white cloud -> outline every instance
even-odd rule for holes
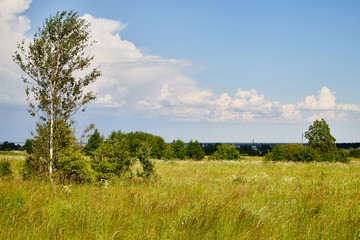
[[[145,56],[132,42],[121,39],[120,32],[128,26],[118,21],[94,17],[86,13],[83,18],[91,23],[91,32],[93,39],[98,42],[89,49],[87,53],[96,56],[92,66],[101,65],[103,76],[88,89],[94,90],[98,96],[96,103],[90,106],[111,109],[120,109],[128,113],[163,116],[179,121],[200,121],[217,122],[240,121],[257,121],[261,120],[274,121],[309,121],[323,117],[331,119],[342,120],[347,119],[351,113],[359,113],[359,107],[354,104],[337,104],[335,93],[325,86],[321,88],[317,95],[307,96],[296,104],[290,103],[284,104],[268,99],[254,89],[246,90],[239,88],[235,96],[231,96],[227,93],[216,94],[212,90],[199,88],[196,82],[184,73],[185,69],[193,65],[190,61],[182,59],[168,59],[157,56]],[[28,8],[31,1],[9,0],[0,2],[0,32],[2,36],[8,36],[0,46],[0,77],[1,85],[7,88],[0,88],[0,103],[6,102],[11,103],[18,102],[24,105],[24,94],[19,69],[12,61],[11,56],[16,49],[16,43],[25,38],[25,33],[30,27],[30,20],[25,16],[18,15]]]
[[[347,111],[358,111],[358,106],[351,104],[336,104],[335,93],[325,86],[320,90],[317,96],[311,95],[296,104],[284,104],[266,99],[264,95],[258,93],[255,89],[245,90],[239,89],[233,98],[228,93],[216,94],[208,89],[201,89],[196,86],[196,82],[183,73],[183,68],[191,66],[191,62],[184,60],[166,59],[156,56],[146,56],[132,43],[121,39],[119,32],[127,26],[117,21],[95,18],[89,15],[83,17],[92,23],[92,30],[94,37],[98,42],[90,51],[96,58],[96,63],[102,65],[103,76],[93,87],[98,93],[102,101],[98,101],[99,104],[105,104],[105,99],[107,105],[120,107],[128,111],[142,112],[146,115],[151,114],[182,121],[205,121],[216,122],[239,121],[254,121],[266,119],[270,121],[300,121],[304,116],[307,120],[325,110],[346,112]],[[336,115],[344,118],[346,113]],[[327,112],[326,117],[332,117]],[[119,89],[126,89],[120,92]]]
[[[330,89],[324,86],[319,92],[318,96],[313,95],[305,97],[304,101],[300,102],[298,104],[300,108],[308,110],[325,110],[334,109],[336,102],[335,92],[331,92]]]
[[[282,105],[282,116],[286,119],[290,119],[297,120],[301,119],[301,114],[300,110],[296,109],[295,105],[291,104],[286,104]]]
[[[12,56],[16,49],[17,43],[20,43],[25,37],[25,32],[30,29],[30,19],[23,15],[18,15],[30,7],[31,0],[0,0],[0,37],[2,35],[0,47],[0,83],[2,87],[0,89],[0,104],[25,104],[25,96],[23,84],[21,78],[21,70],[12,61]]]
[[[304,101],[298,102],[297,107],[300,110],[304,110],[307,114],[306,121],[311,122],[315,120],[323,118],[325,119],[339,121],[347,121],[349,116],[354,113],[359,113],[359,107],[354,104],[337,104],[336,101],[335,92],[331,92],[328,87],[324,86],[318,92],[318,96],[312,95],[305,97]]]
[[[308,122],[312,122],[316,120],[327,119],[325,120],[338,121],[346,121],[348,120],[346,112],[345,112],[325,111],[324,112],[320,112],[320,113],[309,116],[306,120]]]

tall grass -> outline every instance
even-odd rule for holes
[[[18,168],[24,160],[20,157],[11,159],[14,177],[9,179],[0,178],[0,239],[360,239],[360,162],[353,160],[350,164],[332,163],[293,163],[289,162],[267,163],[249,158],[241,161],[155,161],[157,180],[150,182],[138,180],[129,181],[120,179],[116,181],[87,185],[59,185],[55,183],[35,181],[22,181]]]

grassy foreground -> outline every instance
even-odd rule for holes
[[[12,162],[13,178],[0,178],[0,239],[360,239],[360,162],[352,160],[350,164],[332,163],[264,163],[259,159],[250,158],[238,162],[232,161],[177,161],[173,162],[155,161],[158,180],[151,183],[138,181],[128,182],[121,180],[114,182],[89,185],[60,185],[53,183],[22,180],[19,173],[20,165],[25,160],[23,156],[15,155],[9,156],[1,155],[0,159],[8,159]]]

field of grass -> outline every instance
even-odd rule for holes
[[[155,161],[157,181],[149,182],[120,180],[89,185],[62,185],[48,182],[32,181],[23,181],[19,173],[20,166],[24,159],[23,155],[0,155],[0,160],[9,159],[12,164],[13,178],[0,178],[0,239],[360,239],[360,162],[353,160],[350,164],[334,163],[295,163],[289,162],[265,163],[259,158],[249,158],[239,161]]]

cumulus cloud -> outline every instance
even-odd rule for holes
[[[325,110],[334,109],[336,102],[335,92],[331,92],[330,89],[324,86],[325,87],[322,87],[317,96],[312,95],[305,97],[304,101],[299,102],[299,108],[305,109],[308,110]]]
[[[246,90],[239,88],[234,97],[226,93],[215,94],[212,90],[199,88],[194,80],[184,74],[184,68],[191,67],[191,62],[183,59],[167,59],[156,56],[146,56],[132,43],[121,38],[120,33],[127,25],[117,21],[94,17],[87,14],[82,17],[92,24],[92,34],[97,43],[90,51],[96,58],[96,63],[102,66],[104,76],[92,87],[99,95],[97,103],[101,105],[117,107],[132,111],[142,112],[146,115],[150,114],[163,116],[177,120],[188,121],[208,121],[215,122],[238,121],[255,121],[265,119],[272,121],[300,121],[304,118],[308,120],[320,116],[333,117],[329,112],[335,111],[344,113],[335,115],[344,120],[347,111],[359,111],[358,105],[350,104],[336,104],[335,92],[324,86],[316,95],[307,96],[296,104],[282,104],[276,101],[271,101],[254,89]]]
[[[198,83],[184,72],[193,65],[190,60],[178,59],[168,59],[157,56],[146,56],[131,42],[121,38],[121,33],[128,25],[119,21],[93,17],[89,13],[81,17],[91,23],[91,31],[92,37],[97,43],[88,50],[88,54],[94,55],[95,59],[92,66],[101,66],[103,76],[88,89],[95,91],[98,96],[96,103],[90,106],[113,111],[114,109],[124,111],[129,114],[133,113],[138,114],[161,116],[178,121],[206,121],[210,122],[247,121],[311,121],[322,117],[340,120],[348,119],[349,114],[354,112],[359,113],[359,107],[354,104],[340,104],[336,103],[335,93],[325,86],[319,90],[318,94],[307,96],[297,103],[282,103],[269,99],[254,89],[246,90],[239,88],[234,96],[224,93],[216,93],[209,89],[203,89],[196,84]],[[30,27],[30,19],[20,14],[29,7],[31,0],[2,0],[0,4],[0,32],[2,36],[8,36],[0,47],[0,80],[2,85],[8,87],[0,89],[0,103],[9,102],[18,102],[25,103],[23,90],[19,70],[12,62],[11,57],[16,48],[16,43],[25,38],[25,33]]]
[[[12,61],[12,56],[16,49],[17,43],[21,42],[25,37],[25,32],[30,29],[30,19],[24,15],[19,15],[28,8],[32,0],[2,0],[0,3],[0,36],[2,36],[0,47],[0,82],[2,87],[0,89],[0,104],[25,104],[25,95],[23,87],[18,87],[22,85],[21,72],[17,66]]]
[[[353,104],[337,104],[336,99],[335,92],[331,92],[328,87],[324,86],[318,92],[317,96],[314,95],[306,96],[303,101],[298,102],[297,107],[300,110],[304,110],[307,114],[306,121],[311,122],[318,119],[325,118],[325,119],[339,121],[348,119],[348,116],[354,113],[358,113],[360,109],[357,105]]]

